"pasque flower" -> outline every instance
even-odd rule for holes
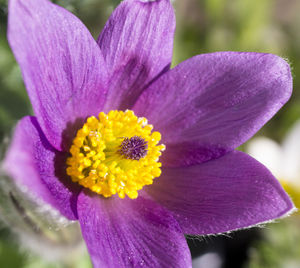
[[[293,208],[293,204],[280,185],[268,170],[254,159],[236,149],[264,125],[291,96],[292,80],[288,64],[283,59],[269,54],[226,52],[198,55],[170,70],[175,22],[174,12],[169,0],[146,1],[136,0],[124,0],[114,11],[96,42],[79,20],[67,11],[46,0],[10,0],[9,5],[8,39],[21,69],[35,115],[22,118],[16,128],[13,140],[4,162],[4,168],[17,184],[45,202],[50,204],[70,220],[78,220],[93,263],[95,267],[191,267],[191,259],[184,234],[199,235],[214,234],[251,226],[283,216]]]

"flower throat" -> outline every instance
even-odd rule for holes
[[[146,118],[138,118],[131,110],[121,111],[114,110],[106,114],[101,112],[98,118],[93,116],[88,118],[87,121],[77,133],[70,150],[71,155],[67,160],[67,173],[73,181],[105,197],[109,197],[116,194],[121,198],[127,197],[134,199],[138,197],[138,192],[143,186],[152,184],[155,177],[159,177],[161,173],[160,169],[161,165],[158,161],[162,151],[165,149],[165,145],[158,145],[162,135],[158,132],[152,132],[153,126],[148,124]]]

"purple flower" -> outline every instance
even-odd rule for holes
[[[175,22],[174,12],[169,0],[146,1],[136,0],[125,0],[114,11],[96,42],[82,23],[70,13],[46,0],[10,0],[8,39],[22,72],[35,115],[25,117],[18,123],[13,140],[4,163],[4,168],[18,185],[54,207],[69,219],[79,221],[94,267],[191,267],[191,259],[184,234],[201,235],[221,233],[258,224],[283,216],[293,208],[293,204],[280,185],[268,170],[254,159],[235,149],[255,134],[282,106],[290,97],[292,89],[292,80],[288,64],[282,59],[274,55],[255,53],[221,52],[196,56],[170,70]],[[151,126],[143,119],[134,119],[133,112],[120,113],[126,109],[134,111],[137,116],[147,118],[157,132],[151,133]],[[164,148],[158,144],[159,139],[167,148],[160,157],[162,167],[157,160]],[[115,163],[111,167],[107,159]]]

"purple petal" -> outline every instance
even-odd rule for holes
[[[194,166],[178,168],[164,168],[161,177],[157,179],[153,185],[147,187],[146,191],[158,202],[163,205],[174,214],[175,219],[178,221],[184,233],[189,234],[195,234],[199,235],[220,233],[250,226],[278,218],[285,215],[293,209],[293,204],[279,183],[267,169],[257,161],[242,152],[234,151],[220,158]]]
[[[130,108],[142,91],[146,84],[150,82],[153,78],[169,68],[172,58],[173,39],[175,28],[175,17],[173,8],[169,0],[146,1],[136,0],[126,0],[121,3],[112,14],[99,37],[98,42],[106,61],[108,68],[111,72],[110,88],[106,105],[106,110],[117,109],[125,109]]]
[[[123,200],[117,197],[107,198],[92,194],[86,190],[80,193],[78,200],[78,214],[83,236],[85,240],[95,268],[106,267],[118,268],[137,267],[191,267],[191,256],[185,239],[177,223],[167,211],[157,204],[149,199],[141,197],[135,200],[127,199]]]
[[[17,125],[12,143],[4,160],[3,167],[7,174],[12,177],[19,188],[30,193],[33,197],[38,198],[51,205],[58,210],[69,219],[77,219],[77,214],[76,207],[78,194],[81,188],[71,181],[65,174],[65,166],[66,154],[57,151],[49,144],[42,131],[35,117],[24,117]]]
[[[72,124],[79,124],[88,116],[98,114],[101,110],[104,102],[107,73],[104,59],[96,42],[82,23],[74,16],[67,11],[46,0],[9,0],[9,21],[8,38],[12,49],[21,68],[26,86],[37,118],[49,142],[57,149],[67,149],[70,140],[73,136],[72,129]]]
[[[152,84],[139,98],[133,109],[140,116],[145,116],[154,127],[162,133],[162,142],[168,146],[162,157],[164,164],[170,166],[192,165],[217,158],[238,147],[258,131],[282,106],[289,99],[292,89],[292,79],[289,66],[282,58],[270,54],[252,53],[221,52],[219,53],[205,54],[189,59],[165,74]]]

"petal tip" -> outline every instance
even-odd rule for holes
[[[273,75],[273,79],[279,83],[281,83],[283,87],[282,87],[285,92],[284,96],[285,102],[288,100],[292,93],[292,85],[293,87],[292,80],[293,80],[292,75],[291,68],[289,63],[288,60],[276,55],[272,54],[265,54],[267,58],[268,64],[270,69],[270,73],[274,74]]]

